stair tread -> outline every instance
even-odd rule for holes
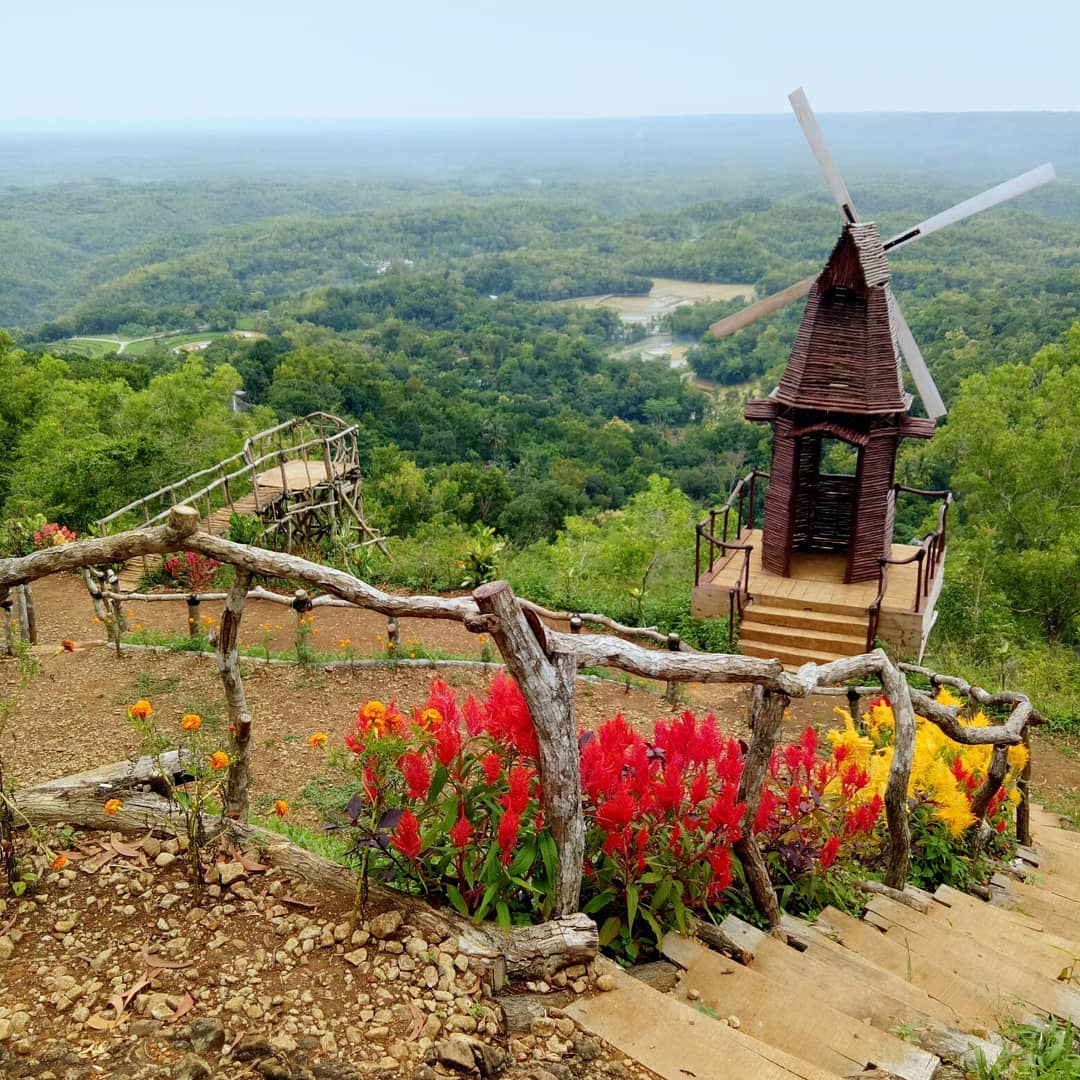
[[[845,634],[795,626],[785,626],[753,622],[748,611],[740,625],[740,639],[746,639],[784,643],[790,641],[795,647],[799,647],[798,642],[806,639],[840,645],[856,645],[859,652],[863,651],[865,643],[865,630]]]
[[[812,606],[800,607],[779,605],[769,602],[775,598],[768,597],[761,600],[754,599],[746,609],[746,617],[754,615],[769,616],[796,619],[802,616],[838,626],[847,626],[854,622],[865,626],[868,616],[866,610],[852,608],[850,614],[818,609]]]
[[[778,648],[767,643],[757,642],[752,640],[744,642],[740,638],[740,650],[743,654],[763,659],[778,659],[787,666],[799,666],[807,662],[824,663],[847,658],[850,654],[842,654],[816,650],[808,650],[785,646]]]

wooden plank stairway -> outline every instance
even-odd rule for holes
[[[840,600],[830,601],[815,599],[811,609],[801,597],[776,595],[754,599],[745,609],[740,623],[739,638],[739,651],[745,655],[769,659],[778,657],[787,667],[798,667],[807,662],[824,663],[843,657],[857,655],[865,651],[868,620],[867,609]]]
[[[613,991],[574,1001],[567,1010],[582,1026],[666,1080],[687,1078],[830,1077],[872,1076],[927,1080],[936,1075],[942,1058],[971,1067],[979,1055],[989,1063],[999,1055],[1002,1042],[994,1033],[1010,1021],[1036,1021],[1049,1017],[1080,1023],[1080,958],[1080,833],[1061,828],[1054,816],[1033,808],[1032,821],[1040,848],[1015,874],[995,876],[992,904],[942,885],[933,896],[908,889],[914,907],[883,897],[874,897],[861,921],[828,907],[813,924],[785,917],[786,943],[729,916],[722,928],[753,959],[747,967],[677,933],[666,936],[662,951],[681,971],[673,994],[663,994],[608,964]]]

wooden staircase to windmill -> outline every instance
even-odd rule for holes
[[[939,1074],[942,1059],[971,1069],[979,1055],[992,1064],[1003,1044],[994,1033],[1010,1022],[1080,1022],[1080,976],[1073,974],[1080,956],[1080,833],[1061,828],[1058,818],[1032,807],[1035,850],[1025,849],[1014,873],[992,878],[990,903],[944,886],[932,895],[908,888],[904,903],[876,896],[861,920],[827,907],[814,923],[786,917],[782,925],[787,943],[731,916],[722,923],[724,953],[701,941],[669,933],[662,952],[673,967],[646,966],[642,982],[611,963],[605,966],[612,991],[566,1004],[564,1009],[588,1031],[666,1080],[791,1078],[868,1077],[927,1080]]]
[[[173,505],[191,505],[200,511],[203,530],[220,536],[228,532],[233,514],[256,516],[260,520],[263,536],[272,535],[280,547],[291,551],[294,542],[316,542],[334,533],[355,537],[352,546],[376,544],[384,550],[382,537],[369,528],[364,519],[356,426],[325,413],[316,413],[281,424],[248,438],[239,453],[125,506],[95,523],[104,535],[138,524],[149,525],[163,523]],[[141,577],[161,566],[160,556],[144,556],[126,563],[119,574],[119,592],[135,592]]]

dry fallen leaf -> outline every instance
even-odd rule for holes
[[[173,1014],[169,1019],[172,1022],[176,1022],[194,1007],[195,1001],[190,993],[186,993]]]

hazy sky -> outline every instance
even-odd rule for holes
[[[1080,110],[1080,0],[891,0],[871,4],[814,0],[501,0],[182,0],[59,0],[31,3],[5,0],[3,20],[4,55],[0,65],[0,128],[205,126],[249,122],[441,117],[574,117],[783,112],[788,91],[802,83],[818,111]]]

